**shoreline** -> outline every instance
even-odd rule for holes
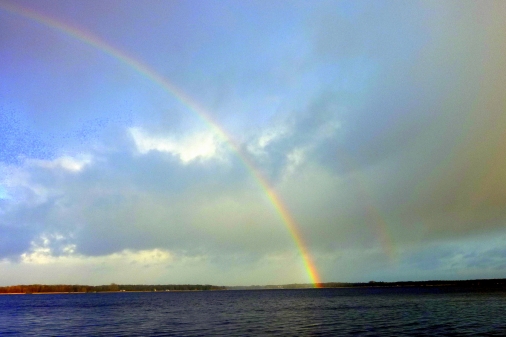
[[[308,284],[291,284],[275,286],[271,285],[265,286],[235,286],[212,289],[182,289],[174,290],[170,289],[158,290],[128,290],[122,289],[118,290],[80,291],[68,291],[20,292],[0,292],[0,295],[34,295],[67,294],[101,294],[124,293],[160,293],[183,292],[222,291],[238,291],[245,290],[249,291],[262,290],[305,290],[312,289],[316,290],[335,289],[377,289],[381,288],[386,289],[419,288],[436,288],[475,291],[506,291],[506,279],[497,279],[492,280],[454,281],[440,282],[442,281],[420,282],[386,282],[352,283],[348,284],[336,283],[328,283],[322,284],[318,287]]]
[[[329,282],[313,284],[314,283],[295,283],[276,285],[224,286],[189,284],[157,284],[153,285],[145,284],[136,285],[132,284],[116,284],[92,286],[91,285],[65,284],[46,285],[42,284],[33,284],[17,285],[0,287],[0,294],[9,294],[13,295],[26,294],[72,294],[105,293],[144,292],[174,292],[232,290],[260,290],[317,289],[370,288],[370,289],[385,288],[431,288],[464,289],[476,291],[499,290],[506,291],[506,279],[477,279],[475,280],[445,280],[411,281],[385,282],[381,281],[357,282],[353,283],[349,282]]]

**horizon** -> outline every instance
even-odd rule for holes
[[[79,0],[61,1],[0,1],[0,219],[0,284],[76,284],[77,279],[89,284],[130,283],[259,285],[340,283],[446,280],[502,279],[506,277],[506,139],[506,57],[506,2],[440,1],[342,1],[269,3],[258,1],[243,3],[232,1],[115,1],[91,3]]]
[[[273,284],[260,284],[238,285],[211,284],[207,283],[197,283],[175,284],[163,284],[159,283],[155,284],[148,283],[142,284],[116,283],[103,284],[84,284],[80,283],[70,284],[37,284],[39,283],[31,284],[15,284],[4,286],[0,286],[0,288],[5,288],[19,286],[73,286],[94,287],[127,286],[144,286],[148,287],[157,286],[207,286],[223,288],[237,288],[242,287],[246,288],[255,287],[269,287],[292,286],[307,286],[310,288],[319,289],[323,289],[310,282],[308,283],[295,283]],[[431,279],[416,281],[407,280],[387,281],[378,281],[372,280],[365,282],[340,282],[336,281],[324,282],[319,283],[319,285],[362,285],[385,284],[412,283],[421,283],[442,282],[446,283],[453,282],[461,283],[479,281],[506,281],[506,278],[493,278],[491,279],[452,279],[448,280],[442,279]],[[116,292],[120,290],[112,290]]]

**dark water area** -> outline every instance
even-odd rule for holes
[[[312,289],[292,290],[253,290],[190,292],[120,293],[22,295],[0,295],[0,336],[506,336],[506,291],[474,292],[458,289],[430,287],[425,288]]]

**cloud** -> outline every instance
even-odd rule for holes
[[[0,260],[0,267],[4,272],[0,277],[0,284],[5,285],[16,284],[19,278],[23,278],[27,284],[40,283],[57,283],[88,284],[95,285],[115,283],[124,284],[209,284],[226,285],[277,284],[289,283],[305,272],[297,254],[290,253],[272,254],[257,260],[250,260],[231,255],[225,256],[181,255],[164,249],[153,249],[151,250],[126,250],[107,255],[92,257],[74,254],[56,257],[45,256],[43,261],[29,261],[16,264]]]
[[[169,251],[158,249],[132,251],[127,249],[107,255],[96,258],[84,256],[85,255],[76,254],[75,249],[75,245],[65,245],[62,250],[63,254],[55,254],[51,244],[57,241],[61,241],[65,239],[62,235],[55,235],[49,236],[43,235],[36,241],[32,241],[30,249],[21,255],[21,263],[27,264],[38,265],[57,264],[62,261],[66,261],[72,263],[86,262],[86,260],[101,259],[108,262],[120,261],[126,264],[139,264],[145,266],[162,265],[166,265],[170,263],[174,260],[174,256]]]
[[[73,254],[75,250],[75,244],[60,244],[65,241],[66,241],[64,236],[57,234],[53,234],[51,235],[42,235],[36,240],[30,242],[31,247],[29,251],[21,254],[21,262],[33,264],[47,264],[53,262],[59,258],[55,256],[67,256]],[[55,252],[55,248],[61,250],[60,254]]]
[[[189,165],[180,159],[166,160],[164,151],[150,151],[143,154],[133,153],[127,147],[119,151],[111,151],[90,155],[94,160],[70,160],[71,156],[48,160],[27,159],[22,165],[5,167],[7,192],[12,198],[3,200],[0,230],[5,241],[0,252],[2,256],[12,258],[23,254],[34,259],[38,256],[61,256],[69,246],[77,253],[88,256],[106,255],[127,249],[167,249],[191,256],[202,254],[247,254],[257,259],[265,252],[272,252],[292,245],[279,217],[275,213],[259,185],[253,185],[252,177],[246,175],[245,169],[240,162],[232,161],[227,164],[217,160],[216,165]],[[55,236],[63,236],[66,240],[55,240]]]
[[[200,133],[191,135],[179,140],[169,137],[160,137],[148,135],[138,128],[133,127],[128,130],[131,135],[140,154],[146,154],[147,152],[154,151],[169,153],[179,158],[185,164],[195,160],[205,161],[211,159],[221,159],[220,152],[221,142],[218,141],[216,135],[210,132]]]
[[[361,4],[351,7],[357,11],[336,21],[333,15],[317,24],[314,57],[337,63],[367,61],[374,65],[369,81],[362,92],[350,92],[352,96],[362,99],[361,104],[350,104],[350,99],[343,98],[345,92],[337,90],[327,95],[316,96],[310,110],[316,111],[316,122],[320,113],[324,120],[332,116],[323,108],[333,100],[345,108],[347,112],[339,116],[342,127],[341,138],[333,137],[306,155],[310,158],[316,159],[328,169],[341,175],[343,181],[355,182],[345,191],[350,195],[365,195],[385,218],[392,235],[399,244],[425,239],[492,231],[505,226],[504,195],[506,176],[500,168],[504,166],[504,157],[499,153],[506,143],[504,137],[506,101],[500,91],[506,84],[506,64],[501,51],[506,47],[506,39],[498,33],[506,28],[503,19],[505,6],[498,2],[491,2],[479,8],[472,2],[456,5],[450,2],[437,4],[412,2],[399,7],[370,8]],[[300,127],[293,134],[313,134],[308,123],[299,122]],[[351,217],[359,220],[361,205],[352,203],[353,212],[358,212]],[[341,200],[335,194],[334,200]]]
[[[128,284],[151,283],[162,283],[161,275],[165,275],[169,272],[167,268],[172,268],[189,263],[166,250],[157,249],[147,250],[124,250],[112,254],[92,257],[80,255],[70,251],[63,255],[53,256],[49,247],[32,246],[29,252],[23,253],[21,261],[17,264],[13,264],[7,261],[0,261],[3,270],[8,271],[0,280],[1,284],[11,284],[16,283],[16,279],[22,276],[26,279],[25,283],[55,283],[96,284],[107,284],[114,282]]]
[[[320,159],[323,149],[336,146],[342,139],[346,131],[343,127],[343,122],[345,107],[341,106],[332,94],[328,92],[323,92],[305,106],[294,111],[290,110],[272,122],[263,129],[250,131],[243,146],[245,155],[250,156],[257,167],[267,175],[274,185],[288,175],[292,174],[297,168],[305,163]]]
[[[84,166],[91,163],[91,157],[88,155],[80,155],[82,156],[75,157],[65,156],[57,158],[53,160],[27,159],[27,165],[32,165],[47,169],[62,169],[66,170],[70,172],[78,172],[82,170]]]
[[[255,138],[251,140],[247,143],[247,150],[256,156],[262,156],[266,155],[266,148],[271,144],[287,136],[288,136],[289,130],[288,126],[281,124],[266,129],[259,132],[259,134],[255,134]]]
[[[37,92],[39,85],[18,92],[11,119],[6,117],[2,134],[10,133],[8,155],[14,159],[0,163],[0,254],[2,267],[17,275],[30,270],[42,275],[42,266],[56,275],[67,267],[78,275],[97,274],[93,282],[110,283],[115,275],[122,280],[173,280],[177,282],[256,283],[306,281],[304,267],[288,229],[244,160],[244,156],[264,175],[292,215],[325,280],[400,279],[480,275],[480,270],[493,277],[504,264],[503,242],[494,241],[487,236],[504,237],[506,188],[505,155],[506,102],[503,93],[506,83],[504,4],[497,2],[483,3],[415,2],[377,5],[372,2],[322,3],[294,22],[307,22],[273,50],[273,39],[252,43],[266,47],[259,57],[241,42],[256,30],[225,31],[230,34],[207,41],[210,51],[194,40],[189,43],[200,48],[183,70],[169,70],[165,58],[160,68],[204,102],[217,102],[211,115],[238,136],[241,157],[229,150],[225,141],[211,131],[197,129],[196,119],[152,83],[138,89],[132,78],[115,68],[106,86],[98,85],[103,71],[85,79],[86,91],[52,104],[55,94],[37,98],[48,105],[41,110],[31,108],[21,117],[23,97]],[[30,129],[29,135],[45,129],[42,139],[54,141],[48,151],[28,151],[37,140],[21,142],[23,129]],[[57,108],[56,116],[67,116],[63,124],[49,125],[47,112]],[[81,141],[80,124],[92,123],[82,129],[94,142]],[[44,60],[58,58],[45,46],[32,47],[45,50]],[[284,33],[289,29],[266,26],[264,32]],[[68,70],[58,75],[67,78],[54,89],[79,78],[69,79]],[[25,85],[32,76],[31,72],[20,80]],[[269,22],[279,24],[274,11]],[[93,95],[93,104],[80,104]],[[241,43],[230,45],[226,36]],[[38,79],[42,83],[51,76],[47,74]],[[245,55],[249,57],[232,59],[232,55]],[[184,55],[193,55],[188,45]],[[216,40],[221,47],[213,50]]]

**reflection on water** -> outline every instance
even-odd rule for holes
[[[506,292],[475,293],[437,288],[372,289],[251,290],[241,291],[130,293],[66,294],[40,295],[0,295],[0,335],[21,336],[127,336],[210,336],[214,335],[239,336],[256,336],[260,335],[279,336],[326,336],[331,335],[390,336],[394,335],[433,336],[461,335],[478,336],[506,336]]]

